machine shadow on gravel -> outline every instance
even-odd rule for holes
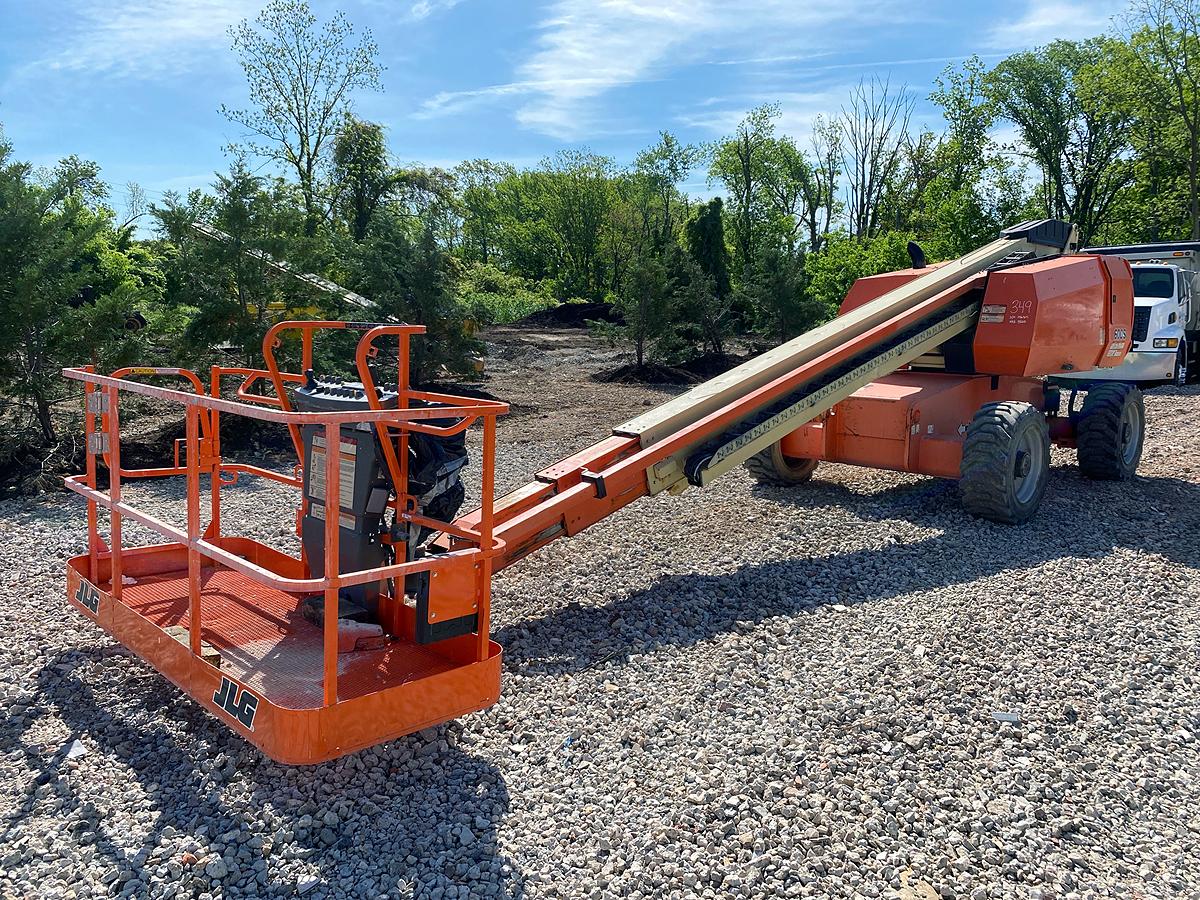
[[[972,547],[981,540],[1015,549],[1030,543],[1038,544],[1035,563],[1063,557],[1090,555],[1122,547],[1158,554],[1184,566],[1200,567],[1200,541],[1190,537],[1200,525],[1200,484],[1170,476],[1138,475],[1126,482],[1105,482],[1085,478],[1074,465],[1053,466],[1044,500],[1034,520],[1018,527],[989,523],[970,516],[961,508],[956,482],[922,476],[875,493],[860,493],[843,484],[821,480],[820,469],[811,483],[794,489],[754,485],[751,490],[757,495],[799,510],[813,510],[836,505],[863,519],[876,521],[900,519],[921,527],[946,529],[942,539]],[[1036,535],[1036,541],[1020,541],[1021,534]]]
[[[104,661],[129,656],[121,647],[97,646],[66,650],[51,659],[38,674],[38,695],[24,713],[0,712],[0,744],[23,752],[29,784],[24,800],[0,821],[2,832],[35,813],[37,786],[55,784],[63,803],[57,815],[71,818],[73,839],[92,833],[95,854],[120,872],[120,881],[138,878],[156,848],[165,843],[171,851],[149,862],[149,869],[180,858],[184,840],[196,835],[199,861],[179,878],[194,894],[212,890],[220,880],[228,889],[249,875],[253,885],[240,891],[293,896],[298,872],[321,879],[312,897],[378,895],[395,890],[401,877],[418,894],[458,884],[499,897],[524,897],[524,877],[498,849],[494,824],[509,810],[509,791],[499,771],[487,761],[454,747],[453,723],[314,767],[278,766],[219,723],[160,676],[147,669],[138,690],[129,691],[130,672],[106,682]],[[137,850],[129,851],[130,835],[104,819],[105,789],[89,782],[87,774],[111,765],[112,789],[124,792],[129,777],[144,791],[157,818]],[[232,868],[225,879],[211,879],[203,872],[207,845],[232,832],[255,836],[275,846],[251,848],[251,859]],[[37,715],[60,718],[73,735],[53,750],[23,741],[23,734]],[[76,766],[65,759],[72,738],[80,738],[90,751]],[[187,730],[187,752],[177,729],[164,727],[166,721]],[[281,875],[282,855],[295,871]],[[335,825],[323,821],[330,810],[340,817]],[[272,810],[270,825],[263,825],[262,811]],[[384,775],[376,780],[364,776],[374,768]],[[238,781],[248,794],[232,789]]]
[[[1183,566],[1200,567],[1200,492],[1200,485],[1172,477],[1139,476],[1129,483],[1088,482],[1074,467],[1057,467],[1037,518],[1023,526],[1000,525],[972,518],[959,506],[955,483],[927,477],[872,493],[858,493],[843,485],[816,479],[798,488],[754,487],[756,494],[798,511],[837,506],[860,518],[874,521],[901,520],[935,532],[931,537],[825,556],[808,556],[811,545],[801,525],[794,528],[794,558],[741,566],[723,575],[667,574],[650,587],[597,608],[571,603],[539,618],[515,623],[494,635],[505,649],[505,669],[531,675],[576,671],[665,645],[688,646],[737,629],[739,624],[808,612],[832,604],[858,604],[973,582],[1007,571],[1031,568],[1057,559],[1106,556],[1120,547],[1161,555]]]

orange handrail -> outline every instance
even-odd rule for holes
[[[108,443],[102,450],[95,422],[98,404],[88,403],[85,424],[89,445],[87,473],[65,479],[66,486],[89,500],[89,574],[95,579],[99,558],[110,559],[113,598],[121,596],[122,522],[126,516],[185,548],[189,570],[188,642],[193,654],[201,653],[200,562],[205,558],[276,589],[293,593],[324,592],[326,607],[323,665],[325,703],[337,703],[337,606],[339,589],[394,578],[401,585],[409,575],[470,565],[481,579],[475,583],[479,659],[488,658],[489,560],[506,549],[493,533],[492,506],[495,418],[508,410],[507,404],[437,394],[441,407],[408,407],[407,364],[399,369],[399,408],[383,409],[368,365],[377,337],[396,334],[405,360],[409,336],[423,332],[422,326],[364,325],[356,357],[370,409],[329,412],[296,411],[289,402],[285,385],[302,381],[304,376],[280,371],[272,351],[284,327],[296,327],[303,333],[303,360],[311,366],[313,332],[322,328],[355,327],[353,323],[282,323],[270,330],[264,344],[265,370],[213,366],[208,392],[195,373],[177,369],[133,367],[102,376],[89,367],[63,369],[64,377],[83,382],[88,396],[101,392],[108,399],[102,427]],[[392,477],[399,473],[394,504],[401,520],[450,534],[460,544],[452,551],[353,572],[339,571],[339,515],[326,516],[323,578],[289,577],[221,546],[219,492],[244,474],[268,478],[298,488],[304,484],[298,469],[291,477],[248,463],[223,463],[220,454],[219,425],[221,412],[286,425],[298,438],[301,425],[323,426],[327,441],[336,447],[342,424],[367,421],[380,430]],[[459,433],[481,418],[485,425],[483,517],[478,528],[442,522],[417,514],[415,504],[401,503],[406,493],[408,431],[445,435]],[[130,393],[176,403],[185,409],[187,460],[172,468],[128,471],[120,468],[119,392]],[[187,521],[183,530],[137,508],[121,497],[122,475],[141,477],[153,474],[187,476]],[[339,508],[339,461],[337,453],[326,453],[326,502],[331,510]],[[128,379],[130,374],[177,375],[189,381],[194,393]],[[208,528],[201,532],[200,476],[203,471],[212,474],[212,516]],[[247,387],[268,378],[277,390],[276,398],[244,397]],[[110,511],[111,549],[99,539],[97,509],[102,506]],[[242,377],[236,401],[221,396],[220,378],[231,375]],[[102,457],[110,469],[110,490],[100,491],[96,483],[96,457]],[[428,419],[457,418],[453,426],[429,426]],[[392,432],[398,433],[401,454],[398,460]]]

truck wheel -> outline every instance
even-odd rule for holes
[[[1126,480],[1134,474],[1142,456],[1145,431],[1145,414],[1143,396],[1139,389],[1130,384],[1112,383],[1093,387],[1088,392],[1076,421],[1079,466],[1083,474],[1091,479],[1110,480]]]
[[[1048,481],[1050,456],[1049,432],[1045,416],[1030,403],[1004,401],[986,404],[979,409],[967,429],[963,447],[959,486],[965,509],[974,516],[1006,524],[1020,524],[1031,518],[1040,504]]]
[[[1182,387],[1188,385],[1188,365],[1186,341],[1181,344],[1177,353],[1174,374],[1174,385]]]
[[[818,464],[818,460],[812,459],[785,457],[781,450],[780,443],[776,442],[768,448],[749,458],[743,465],[759,483],[780,486],[794,485],[809,482]]]

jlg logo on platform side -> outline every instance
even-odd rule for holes
[[[74,596],[74,600],[79,604],[90,611],[94,614],[98,613],[100,594],[99,590],[81,577],[79,586]]]
[[[221,684],[218,690],[213,694],[213,702],[248,729],[253,730],[253,725],[260,699],[248,690],[241,687],[226,677],[222,677]]]

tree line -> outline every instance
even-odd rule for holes
[[[96,165],[71,156],[49,171],[15,160],[12,144],[0,138],[0,409],[7,426],[0,466],[32,448],[54,448],[62,442],[60,423],[77,400],[58,378],[61,366],[84,362],[105,370],[136,361],[201,367],[219,359],[257,365],[262,331],[281,315],[347,315],[338,300],[273,273],[251,250],[317,273],[371,299],[372,315],[426,324],[430,337],[415,344],[417,378],[465,369],[478,347],[475,328],[577,300],[606,304],[614,311],[599,328],[631,347],[638,364],[724,354],[733,335],[781,342],[831,317],[854,278],[908,265],[906,244],[917,240],[931,259],[955,257],[987,241],[1006,225],[1026,218],[1057,217],[1077,223],[1084,244],[1200,238],[1200,0],[1135,0],[1120,30],[1084,41],[1057,41],[987,66],[976,57],[944,70],[929,97],[943,119],[937,128],[917,123],[914,95],[906,86],[865,78],[801,140],[781,132],[778,104],[751,109],[729,134],[708,144],[686,144],[666,130],[626,164],[586,149],[564,150],[529,168],[478,158],[448,169],[398,164],[383,126],[354,116],[352,96],[381,88],[378,47],[340,14],[319,22],[303,0],[273,0],[258,17],[231,30],[232,45],[246,75],[250,104],[221,111],[247,135],[210,187],[148,203],[135,185],[120,213]],[[703,174],[710,196],[698,200],[683,188]],[[228,236],[215,241],[190,226],[204,222]]]

